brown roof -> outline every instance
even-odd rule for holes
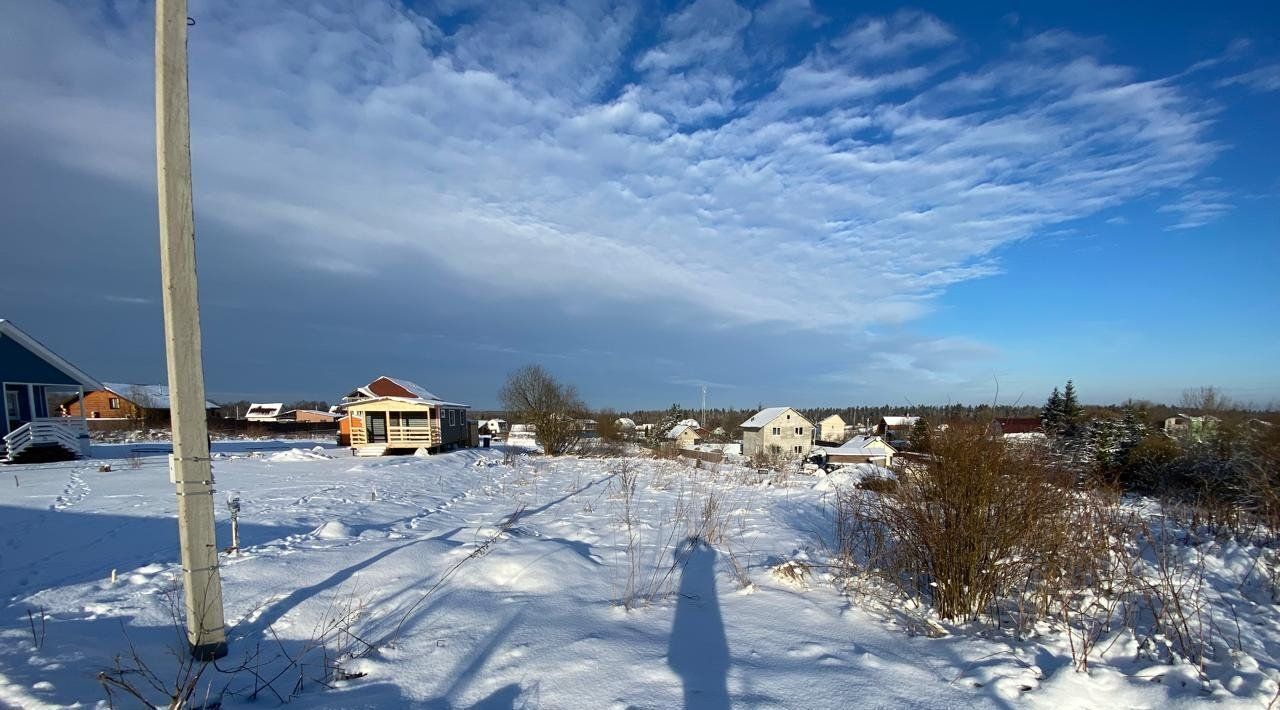
[[[1001,433],[1005,434],[1038,433],[1043,431],[1042,421],[1038,418],[1030,417],[1006,417],[1004,418],[996,418],[995,421],[1001,428]]]

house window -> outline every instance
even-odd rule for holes
[[[120,403],[119,398],[115,397],[111,397],[109,400],[109,409],[114,410],[120,409]]]
[[[447,419],[449,426],[454,426],[456,423],[456,411],[451,409],[447,410],[448,414]]]
[[[5,396],[7,415],[10,420],[14,420],[19,418],[20,414],[18,392],[14,391],[6,391]]]
[[[794,447],[794,452],[797,453],[802,453],[802,446],[798,445]]]
[[[772,429],[772,434],[776,436],[780,436],[781,428],[779,427],[775,427],[773,428]]]
[[[798,435],[803,435],[804,431],[803,427],[796,427],[795,430],[795,434]]]

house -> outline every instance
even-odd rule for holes
[[[881,437],[864,435],[852,438],[838,447],[823,447],[816,453],[823,463],[831,466],[868,463],[887,468],[893,463],[894,456],[898,454],[898,450]]]
[[[296,409],[281,413],[276,421],[308,422],[312,423],[333,424],[342,418],[342,414],[325,411],[302,409]]]
[[[847,424],[844,419],[837,414],[833,414],[821,420],[818,424],[818,430],[817,439],[821,441],[830,442],[841,442],[845,440]]]
[[[890,441],[907,439],[913,426],[915,425],[919,418],[914,416],[888,416],[881,419],[875,430],[875,434]]]
[[[469,405],[446,401],[413,382],[403,379],[381,376],[372,382],[349,393],[340,405],[345,412],[362,420],[363,426],[350,426],[350,444],[359,456],[376,456],[391,452],[407,452],[422,449],[432,452],[466,445],[469,440],[467,416]]]
[[[50,350],[8,320],[0,319],[0,386],[4,402],[0,426],[0,462],[8,462],[65,459],[88,455],[90,442],[83,404],[58,417],[57,404],[74,397],[82,404],[85,391],[104,390],[104,385]]]
[[[170,414],[169,389],[167,385],[158,385],[115,383],[103,383],[103,388],[85,392],[83,399],[87,418],[95,420],[132,420],[148,423],[168,421]],[[69,411],[73,411],[81,400],[78,396],[70,399],[62,405]],[[206,413],[214,415],[220,406],[206,399],[205,404]]]
[[[1034,417],[999,417],[992,420],[988,427],[988,435],[992,437],[998,437],[1006,439],[1020,439],[1025,440],[1046,438],[1041,419]]]
[[[1174,416],[1164,419],[1163,428],[1166,433],[1175,436],[1188,436],[1196,440],[1200,440],[1207,435],[1214,434],[1221,420],[1213,415],[1194,416],[1183,413],[1179,413]]]
[[[692,449],[699,443],[709,437],[709,432],[695,426],[691,426],[687,424],[681,423],[672,428],[665,436],[666,439],[674,441],[678,448],[687,449]]]
[[[487,434],[493,436],[500,436],[508,433],[508,424],[505,420],[498,418],[483,420],[478,421],[478,430],[480,434]]]
[[[795,409],[788,407],[772,407],[761,410],[740,425],[743,432],[743,455],[749,457],[759,454],[786,455],[803,455],[812,446],[813,434],[813,424]]]
[[[283,411],[284,403],[252,403],[245,415],[245,419],[250,422],[273,422],[278,421]]]

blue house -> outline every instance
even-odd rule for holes
[[[102,389],[103,385],[50,350],[7,320],[0,319],[0,386],[3,392],[4,404],[0,421],[0,462],[67,459],[89,454],[89,436],[82,405],[78,413],[63,410],[61,404],[77,397],[82,403],[84,391]]]

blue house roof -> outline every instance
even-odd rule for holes
[[[52,351],[18,328],[10,321],[0,319],[0,382],[45,384],[50,385],[78,385],[88,389],[97,390],[105,388],[102,384]]]

